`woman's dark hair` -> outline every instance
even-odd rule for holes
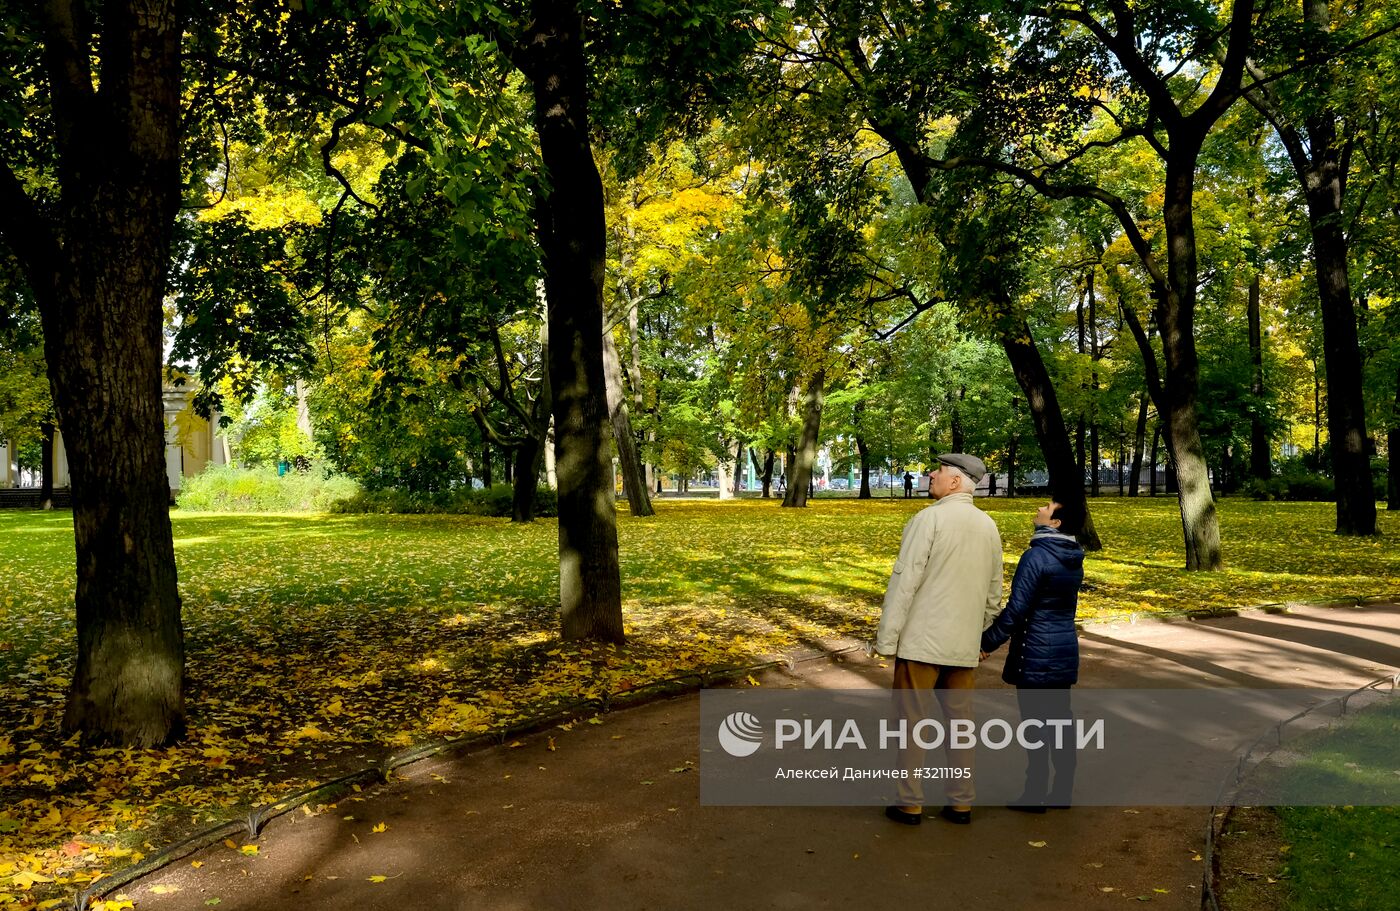
[[[1086,512],[1082,505],[1061,503],[1053,512],[1049,518],[1060,521],[1059,532],[1077,537],[1083,530]]]

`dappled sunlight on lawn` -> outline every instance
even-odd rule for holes
[[[747,498],[734,501],[658,501],[655,517],[619,519],[626,647],[560,643],[557,638],[557,525],[549,519],[526,526],[475,516],[173,515],[186,629],[191,739],[170,750],[81,752],[57,733],[72,653],[73,545],[69,513],[0,512],[0,731],[0,863],[59,880],[35,889],[81,886],[92,876],[210,819],[428,739],[486,731],[590,697],[605,696],[703,669],[730,668],[835,639],[871,636],[905,521],[930,501],[819,499],[801,511]],[[1226,569],[1202,575],[1183,572],[1175,501],[1104,499],[1092,505],[1106,548],[1088,558],[1080,615],[1086,618],[1244,606],[1266,602],[1400,593],[1400,514],[1382,513],[1382,538],[1357,540],[1333,536],[1330,504],[1221,503]],[[1030,534],[1035,501],[982,501],[1004,536],[1007,584]]]

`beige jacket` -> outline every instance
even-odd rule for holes
[[[952,493],[916,514],[905,527],[899,555],[889,582],[875,644],[878,653],[936,665],[974,668],[978,663],[981,634],[1000,612],[1003,567],[1000,535],[993,519],[974,504],[971,493]]]

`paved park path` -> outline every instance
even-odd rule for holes
[[[400,911],[463,909],[848,909],[893,903],[933,909],[1036,909],[1044,911],[1151,906],[1192,911],[1199,908],[1205,808],[1077,808],[1034,817],[995,807],[977,808],[972,826],[954,827],[932,816],[920,827],[899,827],[868,808],[736,808],[699,806],[697,774],[673,771],[697,762],[698,699],[692,695],[615,713],[602,721],[523,739],[520,746],[427,761],[403,769],[405,778],[311,818],[297,811],[269,824],[254,858],[218,845],[161,872],[124,889],[140,909],[390,909]],[[1400,606],[1309,608],[1286,615],[1254,613],[1218,620],[1094,627],[1083,632],[1083,687],[1345,687],[1400,670]],[[892,671],[877,660],[858,657],[800,665],[796,675],[769,671],[762,685],[837,688],[888,687]],[[981,667],[978,686],[1000,687],[998,657]]]

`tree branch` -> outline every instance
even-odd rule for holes
[[[45,68],[49,77],[54,120],[61,154],[66,154],[73,144],[73,133],[88,119],[86,110],[93,102],[96,95],[91,76],[88,47],[90,36],[84,3],[71,0],[52,0],[43,5],[46,30],[44,45]]]
[[[1229,42],[1215,86],[1204,102],[1187,118],[1204,134],[1224,113],[1240,95],[1242,81],[1248,61],[1254,26],[1254,0],[1236,0],[1232,12],[1229,33]]]
[[[1134,250],[1138,255],[1155,286],[1164,289],[1169,286],[1167,278],[1126,204],[1120,197],[1092,184],[1054,184],[1031,170],[992,158],[959,156],[949,159],[924,159],[931,168],[948,171],[966,167],[977,167],[1002,173],[1021,181],[1042,195],[1052,199],[1080,198],[1096,200],[1106,206],[1118,219]]]
[[[49,290],[57,278],[61,249],[52,226],[39,210],[7,163],[0,160],[0,235],[19,261],[32,290],[42,303],[47,299]]]
[[[1165,79],[1137,50],[1135,27],[1131,10],[1121,3],[1111,3],[1114,10],[1116,33],[1111,31],[1086,11],[1079,9],[1034,8],[1028,11],[1030,16],[1055,21],[1070,21],[1082,25],[1107,49],[1112,53],[1124,70],[1147,96],[1151,112],[1166,125],[1170,134],[1182,119],[1180,111]]]
[[[230,146],[227,125],[221,120],[219,124],[222,135],[222,150],[224,162],[224,172],[222,186],[218,199],[210,203],[187,205],[181,208],[195,210],[212,208],[220,204],[226,197],[231,174]]]

